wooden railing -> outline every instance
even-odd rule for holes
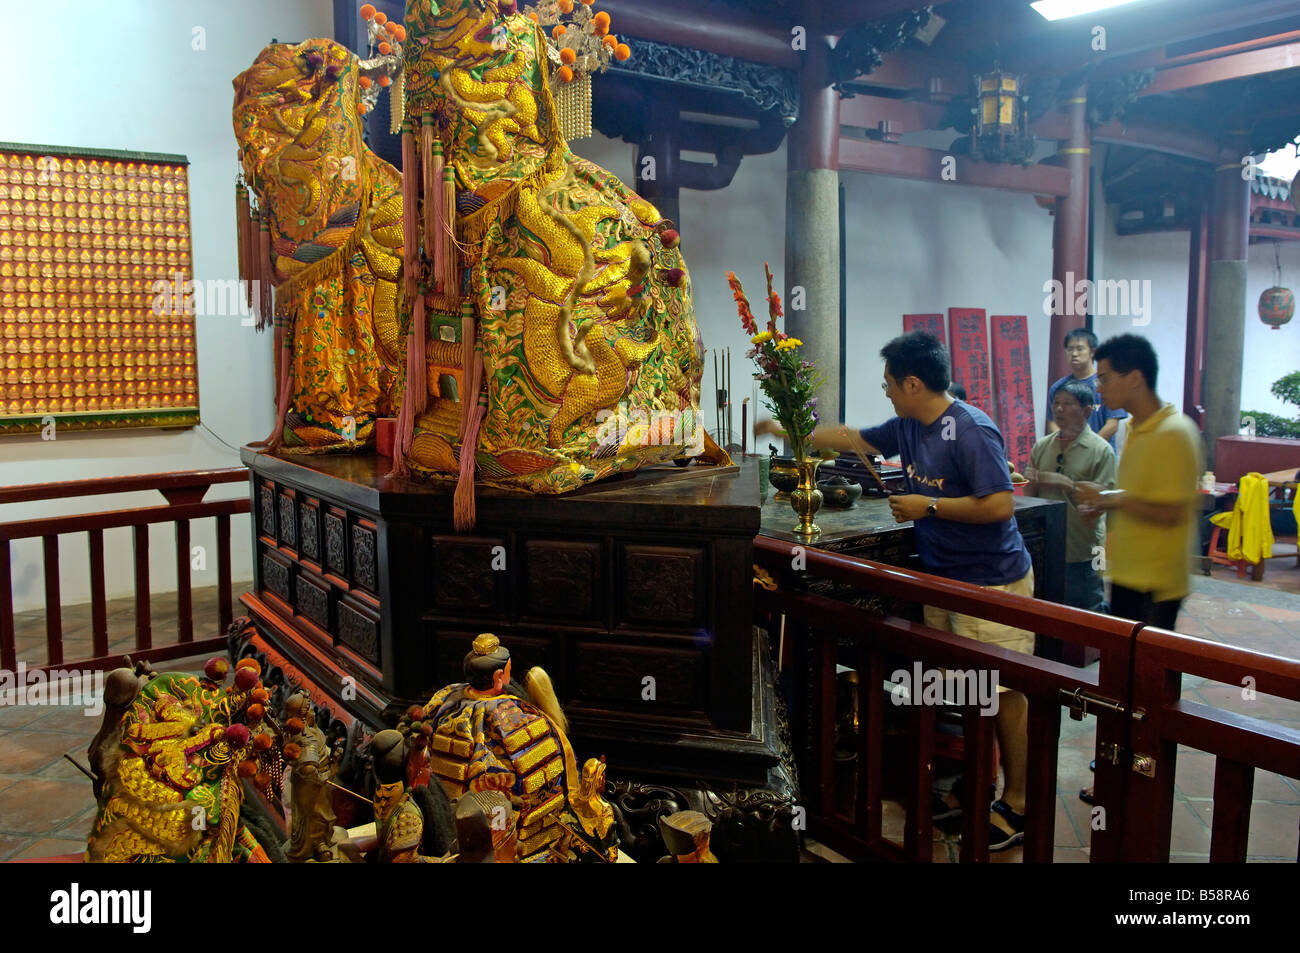
[[[104,542],[105,529],[132,527],[134,550],[135,641],[132,659],[164,660],[224,648],[224,631],[231,621],[231,555],[230,516],[251,511],[249,495],[229,500],[203,501],[213,484],[248,482],[248,469],[238,467],[0,487],[0,505],[149,490],[160,491],[167,505],[0,522],[0,669],[14,670],[17,660],[12,579],[11,540],[35,538],[42,539],[45,599],[46,663],[33,669],[75,664],[82,668],[108,668],[120,664],[121,655],[109,655]],[[90,570],[92,657],[66,661],[64,654],[59,564],[61,537],[87,532]],[[177,643],[158,647],[153,644],[150,598],[149,527],[159,523],[174,523],[175,533],[178,608]],[[195,641],[192,614],[191,560],[191,520],[215,517],[219,600],[219,627],[212,637]]]
[[[783,617],[788,671],[796,673],[792,719],[811,834],[848,856],[929,862],[933,848],[932,805],[937,707],[927,704],[906,706],[905,823],[901,844],[882,835],[886,695],[884,684],[901,659],[931,669],[997,672],[999,683],[1028,697],[1028,751],[1024,861],[1052,861],[1062,707],[1097,717],[1095,802],[1107,809],[1101,828],[1092,830],[1090,858],[1095,861],[1168,861],[1178,744],[1217,755],[1210,860],[1245,860],[1254,770],[1261,769],[1300,779],[1300,732],[1261,720],[1180,700],[1182,674],[1198,675],[1287,699],[1300,700],[1300,663],[1146,627],[1140,624],[940,578],[760,536],[755,539],[755,559],[779,584],[775,591],[758,590],[757,609],[775,627]],[[853,593],[941,607],[1099,649],[1101,658],[1095,671],[1009,651],[856,605],[841,591],[821,595],[809,590],[813,579],[851,588]],[[993,786],[994,719],[969,704],[960,709],[964,738],[963,790],[985,792]],[[850,799],[837,786],[834,742],[837,696],[836,663],[856,669],[857,751],[851,765]],[[988,860],[989,812],[965,810],[959,859]]]

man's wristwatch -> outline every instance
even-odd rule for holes
[[[932,498],[927,506],[926,511],[927,516],[937,516],[937,506],[938,498]]]

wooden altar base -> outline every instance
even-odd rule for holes
[[[559,496],[537,496],[479,488],[474,533],[457,536],[452,527],[452,484],[387,478],[390,460],[373,455],[260,454],[245,448],[240,455],[251,472],[255,589],[241,599],[257,631],[234,651],[257,655],[281,671],[284,682],[307,688],[338,723],[333,733],[390,726],[411,703],[422,704],[440,686],[461,680],[460,663],[477,633],[493,631],[511,651],[517,679],[535,664],[549,672],[570,722],[570,737],[579,760],[604,753],[613,794],[644,859],[659,849],[653,818],[688,806],[715,817],[715,842],[736,859],[796,859],[797,841],[791,823],[796,796],[793,770],[765,640],[753,627],[752,554],[759,518],[756,466],[649,470]]]

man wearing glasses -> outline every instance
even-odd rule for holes
[[[919,555],[926,572],[1027,597],[1033,596],[1034,580],[1031,560],[1014,518],[1014,500],[1003,438],[993,421],[978,408],[950,397],[950,364],[947,351],[936,338],[922,331],[894,338],[880,352],[885,361],[883,388],[897,415],[878,426],[857,431],[840,424],[820,426],[811,437],[814,447],[899,456],[907,478],[908,493],[891,495],[889,503],[896,522],[912,521]],[[989,850],[1005,850],[1023,841],[1027,755],[1027,700],[1023,694],[999,685],[996,731],[1006,778],[1002,797],[990,805]],[[1031,631],[927,605],[924,614],[926,625],[1010,650],[1033,654],[1035,638]],[[773,421],[758,422],[755,434],[782,434]],[[961,812],[957,805],[945,802],[946,818]]]
[[[1027,495],[1066,501],[1065,603],[1069,605],[1095,612],[1107,612],[1102,579],[1098,571],[1104,565],[1105,517],[1095,513],[1085,520],[1071,499],[1076,482],[1085,482],[1112,490],[1116,481],[1116,456],[1108,444],[1089,427],[1089,419],[1097,400],[1091,387],[1082,380],[1067,378],[1057,389],[1052,402],[1052,417],[1057,429],[1036,442],[1031,453],[1031,462],[1025,473],[1030,482],[1024,489]]]
[[[1115,449],[1115,436],[1118,430],[1120,420],[1129,416],[1125,410],[1109,410],[1099,397],[1094,355],[1099,343],[1095,334],[1084,328],[1076,328],[1067,333],[1064,344],[1069,360],[1072,374],[1055,381],[1048,390],[1046,434],[1054,433],[1058,429],[1052,409],[1055,396],[1059,388],[1070,380],[1080,381],[1090,387],[1094,394],[1093,408],[1088,423],[1093,432],[1108,442],[1113,453]]]

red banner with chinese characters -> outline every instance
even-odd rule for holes
[[[1009,459],[1022,471],[1028,465],[1036,434],[1032,380],[1026,316],[990,316],[993,379],[995,386],[995,418],[1003,434]]]
[[[949,308],[949,337],[953,380],[963,385],[967,393],[967,402],[990,414],[992,410],[990,388],[986,313],[983,309],[963,308]]]
[[[933,335],[942,343],[946,343],[946,338],[942,314],[904,314],[903,319],[903,330],[904,334],[916,331],[924,331]]]

